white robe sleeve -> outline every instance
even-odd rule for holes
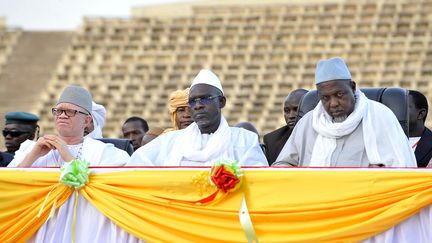
[[[311,125],[312,112],[308,112],[302,119],[300,119],[294,128],[290,136],[286,142],[272,166],[301,166],[301,162],[304,161],[304,152],[306,149],[307,143],[306,143],[308,139],[311,139],[311,137],[307,138],[310,133]]]
[[[249,166],[269,166],[266,158],[261,148],[258,143],[258,146],[254,146],[252,147],[248,150],[246,152],[242,157],[241,160],[240,159],[242,165]]]
[[[153,140],[147,144],[141,147],[133,153],[128,163],[127,162],[127,166],[159,166],[160,164],[160,159],[158,160],[159,155],[160,151],[165,149],[165,148],[162,141],[165,136],[161,135]]]
[[[272,165],[273,166],[298,166],[299,164],[299,153],[297,149],[297,146],[294,140],[297,134],[294,130],[291,135],[283,147],[276,160]]]
[[[101,141],[86,137],[84,141],[83,150],[83,157],[90,162],[90,165],[103,166],[123,166],[129,161],[130,157],[126,151],[116,148],[113,144],[101,142]]]
[[[237,138],[229,142],[234,143],[233,147],[234,147],[235,152],[240,164],[246,166],[268,166],[268,162],[262,149],[259,143],[258,136],[254,133],[247,131],[243,129],[232,130],[233,133],[238,132]],[[235,144],[239,142],[237,139],[244,139],[244,148],[236,148]]]
[[[108,144],[112,146],[106,146],[100,160],[99,165],[118,166],[123,166],[129,161],[130,157],[126,151],[119,149],[114,146],[110,144]]]
[[[376,144],[377,146],[377,150],[382,160],[378,162],[388,167],[417,167],[417,164],[414,152],[409,144],[408,139],[401,127],[394,113],[387,107],[379,103],[375,102],[370,107],[375,123],[375,129],[377,140]],[[374,164],[374,161],[370,162]]]
[[[22,143],[21,144],[19,150],[16,151],[14,157],[14,159],[9,163],[7,167],[15,167],[21,163],[24,159],[27,154],[31,151],[36,143],[36,142],[31,140],[27,140]]]

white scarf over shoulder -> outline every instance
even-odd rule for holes
[[[182,149],[177,149],[171,153],[169,160],[170,165],[178,166],[182,158],[192,161],[206,162],[211,160],[219,155],[223,151],[228,150],[230,143],[226,141],[231,141],[231,131],[229,126],[227,122],[223,116],[221,116],[221,121],[217,130],[213,134],[209,135],[207,142],[203,141],[204,137],[201,133],[197,124],[193,123],[183,130],[182,137],[177,140],[174,148],[180,148]]]
[[[369,100],[358,88],[355,93],[356,99],[355,110],[348,116],[346,120],[340,123],[333,123],[331,118],[326,112],[320,101],[317,106],[313,111],[312,125],[314,130],[318,133],[313,149],[310,166],[319,166],[326,167],[331,166],[331,158],[333,153],[336,148],[336,140],[351,133],[356,129],[360,122],[362,122],[364,144],[367,156],[371,164],[383,164],[386,166],[403,167],[408,166],[416,167],[415,157],[413,151],[409,148],[408,140],[403,131],[398,121],[392,111],[382,104]]]

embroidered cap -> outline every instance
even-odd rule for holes
[[[318,84],[329,81],[336,80],[344,80],[351,81],[352,77],[350,72],[345,62],[342,58],[338,57],[334,57],[336,58],[324,59],[319,61],[316,68],[315,77],[315,83]]]
[[[190,87],[191,89],[194,85],[201,84],[205,84],[210,85],[217,88],[218,89],[224,94],[221,83],[218,77],[210,70],[206,69],[202,69],[199,73],[194,79]]]
[[[57,105],[61,103],[70,103],[78,106],[83,108],[88,112],[91,114],[92,110],[92,97],[89,91],[80,86],[74,85],[70,85],[65,88],[59,99],[57,103]]]

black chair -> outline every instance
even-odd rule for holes
[[[96,139],[105,143],[110,143],[112,144],[116,147],[125,151],[130,155],[132,155],[134,151],[133,145],[129,139],[125,139],[109,138],[99,138],[101,139]]]
[[[408,136],[409,123],[408,102],[408,90],[401,88],[361,88],[360,90],[370,99],[381,103],[385,105],[393,111],[406,135]],[[312,90],[305,94],[300,101],[298,110],[297,121],[302,117],[308,112],[315,108],[319,101],[319,98],[316,90]]]

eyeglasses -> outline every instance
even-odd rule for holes
[[[52,114],[55,116],[59,116],[64,112],[66,116],[70,117],[74,117],[77,113],[80,113],[86,115],[90,115],[88,114],[87,113],[76,110],[70,109],[64,109],[52,108]]]
[[[9,134],[11,137],[15,137],[22,136],[20,135],[31,133],[28,131],[14,131],[6,130],[2,130],[2,133],[4,137],[7,137]]]
[[[199,102],[204,105],[209,105],[212,101],[213,99],[221,97],[222,96],[210,96],[206,97],[202,97],[191,99],[189,99],[188,103],[190,107],[195,107],[197,103],[198,102]]]

